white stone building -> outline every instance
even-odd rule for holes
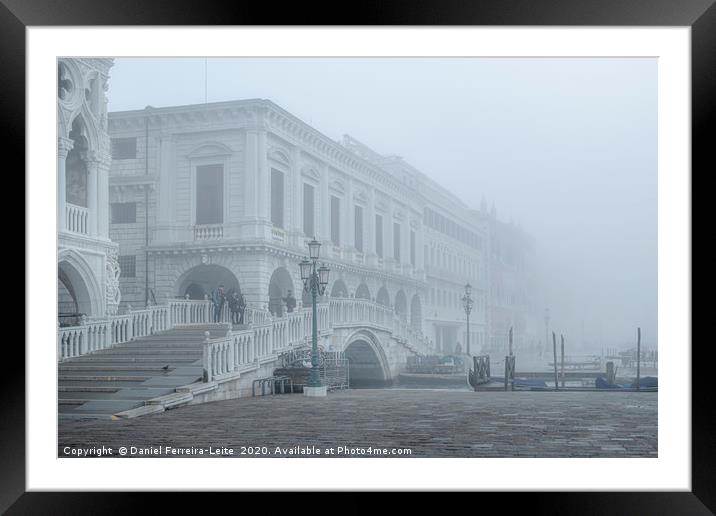
[[[472,211],[454,196],[398,157],[380,155],[348,136],[337,143],[268,100],[257,99],[109,113],[113,160],[110,175],[111,238],[119,243],[120,282],[124,305],[143,306],[176,297],[202,298],[218,285],[241,290],[249,304],[279,313],[285,310],[282,300],[291,289],[301,305],[302,287],[298,264],[307,254],[306,242],[314,236],[322,242],[321,258],[332,270],[327,296],[373,299],[391,307],[435,342],[436,351],[452,352],[459,341],[465,352],[465,316],[461,301],[465,283],[472,283],[476,302],[471,318],[472,353],[488,342],[489,218],[486,213]]]
[[[119,283],[119,270],[116,258],[118,246],[109,239],[109,171],[111,159],[107,129],[106,93],[109,70],[113,63],[113,59],[58,59],[57,137],[58,141],[58,317],[60,324],[73,324],[83,315],[88,318],[99,318],[116,312],[120,300]]]

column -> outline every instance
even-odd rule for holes
[[[258,200],[258,158],[257,154],[258,144],[258,131],[250,129],[246,131],[245,155],[244,178],[244,216],[254,218],[259,217]]]
[[[66,173],[65,168],[67,155],[73,147],[73,140],[59,136],[58,141],[58,155],[57,159],[58,177],[58,197],[57,204],[58,230],[62,231],[66,229]]]
[[[109,173],[111,158],[108,156],[99,163],[98,172],[98,220],[98,235],[103,238],[109,239],[109,211],[110,207],[109,198]]]
[[[364,248],[367,255],[375,254],[375,190],[371,187],[368,191],[368,201],[364,223],[364,232],[366,239],[364,243]]]
[[[355,240],[355,213],[352,183],[350,177],[346,177],[346,187],[345,208],[342,210],[345,215],[344,217],[345,221],[343,225],[346,230],[341,232],[345,237],[345,241],[342,236],[341,240],[345,242],[342,247],[350,248],[354,248]]]
[[[300,162],[300,148],[296,146],[291,149],[291,168],[293,191],[291,207],[291,223],[287,227],[293,228],[297,235],[302,234],[302,220],[303,198],[303,185]]]
[[[170,136],[164,135],[160,140],[159,190],[158,225],[168,224],[172,219],[171,215],[172,209],[171,205],[172,187],[171,174],[173,151],[173,142]]]
[[[321,166],[320,199],[320,226],[319,230],[321,235],[320,239],[324,241],[330,241],[330,200],[328,186],[327,168],[323,163]]]
[[[95,158],[91,158],[86,161],[87,169],[87,205],[88,211],[87,234],[91,236],[96,236],[98,227],[98,175],[100,162]]]
[[[258,189],[258,211],[259,217],[268,220],[270,219],[270,176],[268,168],[267,155],[267,135],[265,129],[257,133],[257,165]]]

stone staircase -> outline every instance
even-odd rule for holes
[[[201,380],[202,374],[202,348],[205,331],[210,330],[213,337],[220,335],[216,325],[196,325],[171,330],[119,344],[111,348],[64,360],[58,364],[58,410],[60,418],[111,418],[114,414],[145,405],[145,401],[175,392],[175,388]]]

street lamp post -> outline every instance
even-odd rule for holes
[[[469,319],[470,315],[473,305],[473,300],[471,296],[472,287],[468,282],[465,286],[465,294],[462,299],[464,309],[466,314],[467,322],[466,347],[467,356],[471,356],[470,349],[470,330]]]
[[[312,338],[311,369],[307,387],[309,388],[304,390],[304,394],[311,396],[325,396],[325,387],[321,385],[319,366],[319,359],[318,350],[317,297],[324,294],[328,283],[330,269],[324,265],[318,267],[317,264],[321,244],[315,238],[308,243],[309,251],[309,259],[303,260],[300,264],[301,277],[304,285],[304,290],[311,293],[312,297]]]

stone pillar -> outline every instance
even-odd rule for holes
[[[258,158],[257,154],[258,146],[258,131],[250,128],[246,133],[245,159],[244,174],[244,216],[256,219],[259,215],[258,202]]]
[[[58,177],[58,195],[57,204],[58,230],[62,231],[66,229],[66,172],[65,168],[66,164],[66,159],[69,152],[73,147],[73,142],[70,138],[58,137],[58,155],[57,159]]]
[[[364,233],[366,240],[364,243],[364,248],[367,255],[375,254],[375,191],[372,187],[368,192],[368,200],[364,223]]]
[[[330,198],[328,186],[328,174],[326,165],[321,165],[320,198],[320,226],[319,231],[321,236],[320,239],[324,241],[330,241]]]
[[[100,162],[97,158],[91,157],[86,161],[87,169],[87,205],[88,211],[87,234],[91,236],[96,236],[98,231],[98,181]]]
[[[103,238],[109,239],[109,212],[110,208],[109,197],[109,172],[111,161],[111,157],[107,157],[100,162],[98,169],[98,180],[97,213],[98,235]]]
[[[257,163],[258,191],[258,213],[260,218],[270,220],[270,173],[268,168],[267,155],[267,135],[265,130],[257,132]]]
[[[160,163],[159,170],[158,225],[168,224],[172,219],[172,182],[171,175],[173,152],[173,142],[170,136],[163,136],[160,141]]]
[[[342,217],[346,220],[343,225],[345,230],[340,233],[346,237],[342,237],[343,243],[342,247],[349,248],[355,248],[355,205],[353,197],[353,191],[351,177],[346,177],[346,185],[345,208],[342,210],[346,216]]]
[[[296,146],[291,149],[291,169],[292,179],[291,183],[292,187],[291,204],[291,219],[290,223],[287,227],[291,227],[297,235],[301,235],[303,229],[302,220],[303,196],[303,185],[300,162],[300,148]]]

